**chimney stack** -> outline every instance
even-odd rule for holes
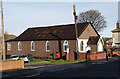
[[[119,28],[119,21],[117,21],[116,26],[116,28]]]

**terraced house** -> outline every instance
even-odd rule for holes
[[[66,25],[60,25],[44,27],[39,27],[29,28],[17,37],[15,39],[6,41],[6,54],[9,55],[14,54],[18,54],[18,55],[27,53],[31,54],[35,57],[40,58],[56,58],[56,53],[60,52],[61,57],[62,56],[65,56],[68,48],[69,50],[69,52],[75,52],[76,50],[76,42],[75,25],[73,24],[70,24]],[[102,51],[103,51],[103,43],[101,38],[100,37],[100,36],[92,25],[91,23],[78,23],[77,26],[78,30],[77,30],[79,38],[78,41],[78,49],[79,53],[86,53],[86,51],[88,50],[88,46],[91,50],[91,52]]]

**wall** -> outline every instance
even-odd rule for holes
[[[97,54],[87,55],[87,59],[94,60],[99,59],[106,58],[106,53],[99,53],[101,54]],[[79,53],[79,59],[86,59],[86,53]]]
[[[90,36],[99,36],[97,34],[91,25],[89,24],[88,26],[80,36],[79,39],[89,39]]]
[[[120,32],[113,32],[112,35],[113,39],[113,43],[112,46],[120,46]],[[117,43],[117,44],[116,45],[116,43]]]
[[[4,62],[2,62],[2,70],[14,69],[23,68],[24,68],[24,59],[20,59],[22,60],[8,60]]]
[[[87,45],[91,47],[91,52],[96,52],[97,50],[97,45]]]
[[[106,53],[101,53],[99,54],[87,55],[87,58],[91,60],[95,60],[99,59],[106,58]]]
[[[75,60],[74,56],[74,52],[68,52],[70,53],[66,53],[66,61],[67,59],[70,60]],[[68,54],[68,59],[67,57]]]
[[[102,40],[100,38],[97,45],[97,51],[99,52],[103,51],[103,47]]]
[[[32,41],[21,41],[22,46],[22,50],[20,51],[18,51],[18,42],[20,41],[12,41],[11,44],[11,51],[7,51],[7,55],[18,54],[18,55],[23,54],[29,53],[30,54],[34,56],[34,57],[49,58],[56,58],[56,52],[59,52],[59,47],[58,40],[49,40],[50,44],[50,50],[48,53],[46,50],[46,41],[34,41],[35,45],[35,51],[31,51],[31,44],[30,46],[31,42]],[[77,41],[73,40],[67,40],[69,44],[69,51],[71,52],[75,51],[75,42]],[[61,51],[63,56],[67,54],[63,52],[63,44],[65,40],[61,40]],[[52,54],[53,54],[53,56],[49,55]]]
[[[117,55],[120,56],[120,51],[115,51],[114,50],[113,55]]]
[[[79,55],[79,59],[86,59],[86,53],[81,53],[80,51]]]

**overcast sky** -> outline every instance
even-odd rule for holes
[[[76,4],[77,14],[79,14],[81,12],[93,9],[94,10],[98,10],[104,16],[106,21],[107,21],[107,28],[103,29],[105,30],[100,33],[103,36],[111,37],[112,35],[111,30],[115,29],[115,26],[118,19],[118,3],[116,2],[31,2],[27,1],[29,2],[5,2],[3,3],[4,17],[5,31],[6,29],[8,33],[12,34],[19,35],[28,28],[30,27],[37,26],[35,27],[41,26],[39,27],[54,25],[69,24],[74,23],[73,14],[73,4]]]

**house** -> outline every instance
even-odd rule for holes
[[[92,51],[91,49],[91,52],[96,52],[96,51],[100,52],[103,51],[103,42],[102,38],[101,38],[97,36],[90,36],[87,43],[88,46],[91,47]]]
[[[104,42],[105,44],[106,42],[106,48],[110,49],[111,47],[112,49],[112,44],[113,42],[112,37],[104,37],[102,38]]]
[[[119,22],[117,21],[116,25],[116,29],[112,30],[112,41],[113,39],[112,47],[120,47],[120,31]]]
[[[7,55],[16,54],[20,55],[21,54],[28,53],[33,55],[34,57],[39,58],[56,58],[56,55],[59,51],[60,53],[60,55],[64,57],[66,54],[68,48],[69,50],[69,52],[75,52],[76,50],[76,39],[75,28],[75,24],[70,24],[66,25],[60,25],[44,27],[39,27],[29,28],[17,37],[15,39],[6,41],[6,51]],[[85,22],[87,23],[78,23],[77,26],[79,39],[78,37],[78,49],[79,53],[86,53],[88,49],[87,49],[89,45],[89,49],[90,48],[92,52],[99,51],[103,51],[103,43],[100,37],[100,36],[95,29],[91,23]]]
[[[8,40],[16,38],[16,36],[11,34],[5,34],[5,40]],[[2,38],[0,36],[0,56],[2,56]]]

